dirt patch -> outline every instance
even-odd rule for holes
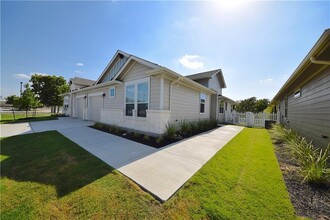
[[[275,148],[275,153],[277,157],[286,185],[290,195],[291,201],[293,205],[298,216],[302,216],[309,217],[315,219],[330,220],[330,185],[313,185],[303,182],[303,177],[299,173],[299,168],[291,158],[288,152],[286,151],[284,142],[280,144],[274,144]]]

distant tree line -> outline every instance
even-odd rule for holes
[[[252,97],[250,98],[238,101],[235,109],[238,112],[251,112],[256,113],[263,112],[268,106],[270,102],[268,99],[257,99],[256,97]]]
[[[28,110],[34,109],[45,106],[51,108],[51,112],[54,113],[56,112],[56,106],[57,108],[57,113],[59,110],[59,106],[63,105],[63,97],[58,95],[65,93],[69,91],[69,86],[66,81],[62,76],[58,77],[53,75],[54,76],[44,75],[38,75],[36,74],[31,77],[30,81],[31,87],[28,83],[24,85],[24,90],[20,96],[13,95],[6,97],[6,104],[12,104],[13,108],[26,111],[26,118]]]

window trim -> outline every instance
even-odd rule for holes
[[[109,98],[116,98],[116,88],[117,87],[113,86],[109,88]],[[114,94],[115,95],[111,96],[111,92],[112,88],[114,90]]]
[[[205,93],[201,92],[200,91],[199,98],[199,113],[201,114],[205,114],[205,111],[206,101],[207,95]],[[204,102],[202,102],[202,95],[206,96],[205,97]],[[203,104],[204,106],[203,110],[204,110],[202,113],[201,111],[201,107]]]
[[[146,77],[141,79],[129,81],[125,83],[124,88],[125,92],[124,101],[124,117],[135,118],[140,118],[142,119],[147,117],[147,115],[146,113],[146,117],[140,116],[137,115],[138,104],[140,104],[137,101],[138,95],[138,84],[146,83],[147,81],[148,89],[148,95],[147,102],[144,102],[148,104],[148,109],[145,110],[147,111],[150,107],[150,77]],[[134,85],[134,105],[133,114],[132,116],[126,115],[126,90],[127,86],[131,86],[129,85]]]
[[[295,100],[296,99],[297,99],[301,97],[301,89],[299,88],[295,90],[293,95]]]

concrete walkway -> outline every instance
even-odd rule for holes
[[[222,127],[173,144],[159,149],[154,148],[93,129],[87,127],[59,130],[59,132],[79,145],[111,166],[115,168],[128,177],[162,201],[166,201],[192,176],[212,157],[229,141],[240,132],[244,128],[236,126],[227,125]]]
[[[56,130],[108,164],[118,170],[155,196],[163,201],[167,200],[192,176],[212,157],[229,141],[239,133],[244,128],[236,126],[226,125],[216,129],[176,143],[159,149],[154,148],[141,144],[113,135],[87,127],[94,123],[71,118],[59,118],[59,120],[45,121],[27,123],[11,124],[1,124],[1,137],[37,132]]]

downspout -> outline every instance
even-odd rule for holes
[[[170,88],[170,103],[169,110],[172,110],[172,96],[173,90],[172,92],[173,88],[172,90],[173,84],[177,83],[181,80],[182,80],[183,77],[181,76],[179,76],[178,79],[172,82],[171,81]]]
[[[314,57],[310,57],[310,61],[315,64],[330,65],[330,61],[320,60],[318,60]]]

